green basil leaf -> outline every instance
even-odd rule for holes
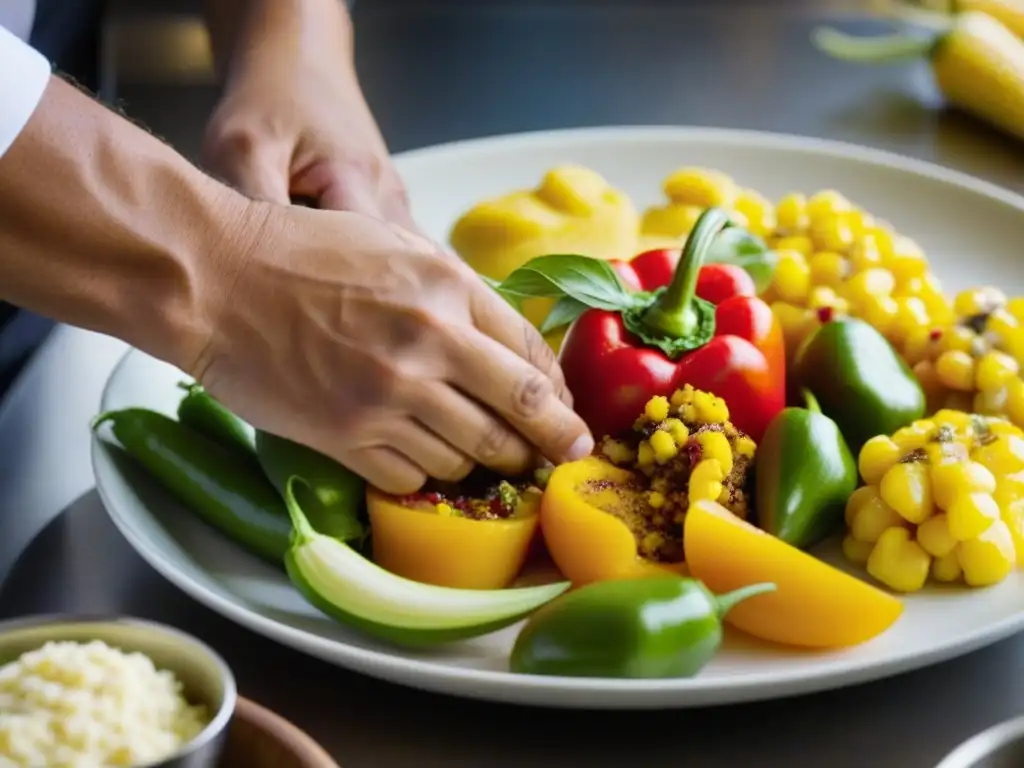
[[[737,265],[749,273],[755,284],[758,294],[762,293],[770,284],[777,260],[777,255],[772,251],[764,240],[741,227],[732,226],[723,230],[710,246],[705,257],[705,264],[720,263]]]
[[[615,271],[607,261],[584,256],[567,254],[540,256],[517,269],[502,282],[500,289],[503,293],[521,297],[572,298],[588,307],[612,311],[619,310],[635,305],[635,301]]]
[[[482,274],[478,273],[483,282],[494,290],[508,303],[519,312],[522,313],[522,300],[519,296],[508,294],[503,291],[501,282]]]
[[[556,302],[540,327],[540,333],[545,334],[571,323],[589,309],[586,305],[570,296],[564,296]]]
[[[675,361],[687,353],[700,348],[709,342],[715,335],[715,305],[698,297],[693,297],[694,307],[698,313],[699,323],[691,332],[684,336],[665,336],[653,330],[642,320],[647,306],[636,306],[625,310],[622,314],[624,327],[648,346],[661,350],[670,360]],[[655,300],[665,289],[660,289],[652,294]]]

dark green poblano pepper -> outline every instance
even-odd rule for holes
[[[794,387],[811,391],[820,405],[821,411],[836,422],[850,449],[856,455],[867,440],[878,435],[889,435],[923,416],[926,404],[922,388],[909,367],[888,342],[873,326],[859,319],[844,317],[825,323],[811,335],[797,353],[794,368]]]
[[[795,547],[806,549],[828,537],[842,525],[846,501],[858,485],[857,465],[836,422],[822,413],[813,395],[803,392],[807,408],[790,407],[783,410],[770,423],[758,447],[756,458],[756,486],[757,516],[759,527]]]
[[[533,613],[519,634],[509,659],[512,673],[563,676],[619,678],[673,678],[694,676],[713,658],[722,641],[722,618],[739,601],[776,589],[774,584],[755,584],[718,597],[697,580],[672,576],[597,582],[562,595]]]

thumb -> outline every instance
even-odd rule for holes
[[[284,149],[271,142],[255,140],[249,136],[244,139],[220,141],[208,154],[207,166],[224,181],[249,198],[285,205],[289,205],[289,155]]]

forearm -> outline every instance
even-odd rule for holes
[[[268,52],[275,56],[299,56],[302,48],[326,45],[335,50],[341,44],[340,58],[351,65],[351,71],[354,76],[352,27],[345,3],[341,0],[204,0],[203,7],[218,72],[222,80],[229,80],[233,71],[250,67],[256,53],[262,58]]]
[[[118,337],[174,364],[187,367],[201,351],[213,323],[214,293],[230,285],[230,272],[237,267],[230,244],[243,227],[248,208],[240,196],[200,172],[169,147],[58,78],[52,77],[32,117],[0,160],[0,298],[64,322]]]

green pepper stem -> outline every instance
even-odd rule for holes
[[[180,381],[176,383],[176,387],[190,394],[200,389],[201,389],[201,385],[196,382],[190,382]]]
[[[716,597],[719,617],[722,618],[734,607],[741,602],[751,597],[775,591],[777,586],[773,583],[761,583],[747,586]]]
[[[822,27],[814,30],[812,39],[817,48],[834,58],[846,61],[874,64],[885,64],[929,57],[944,35],[944,31],[934,31],[925,37],[916,37],[903,34],[891,34],[869,37],[848,35],[833,28]]]
[[[697,282],[708,251],[715,239],[731,222],[729,214],[721,208],[709,208],[701,214],[687,238],[669,286],[643,314],[643,322],[649,329],[668,337],[682,339],[694,332],[708,319],[701,316],[710,311],[713,319],[714,306],[695,300]]]
[[[815,413],[821,413],[821,409],[817,400],[811,391],[806,388],[802,388],[801,391],[802,398],[804,398],[806,410]]]
[[[286,480],[284,499],[293,528],[293,546],[300,546],[314,539],[319,535],[312,526],[294,495],[294,483],[298,482],[310,487],[308,483],[300,477],[292,475]]]

